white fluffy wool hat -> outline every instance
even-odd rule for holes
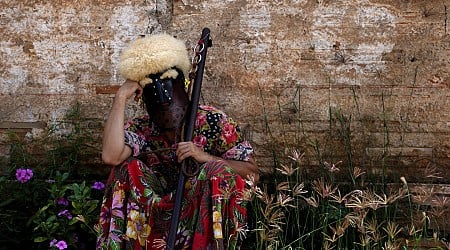
[[[139,82],[147,77],[147,75],[161,73],[173,67],[175,67],[182,71],[186,79],[187,77],[191,66],[186,47],[184,42],[167,34],[156,34],[148,37],[140,38],[131,42],[121,55],[118,67],[120,74],[127,79]]]

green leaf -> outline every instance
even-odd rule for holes
[[[39,208],[38,214],[40,214],[47,210],[48,209],[50,205],[47,205],[45,206],[40,209]]]
[[[68,224],[71,225],[73,225],[77,223],[79,221],[77,219],[74,219],[70,220]]]
[[[46,237],[36,237],[38,238],[34,238],[34,242],[39,243],[43,242],[49,239]]]
[[[96,211],[97,205],[97,201],[95,204],[91,204],[86,213],[89,214],[93,212],[95,209]]]
[[[48,223],[50,223],[56,220],[58,218],[54,215],[53,215],[49,217],[48,217],[46,221]]]

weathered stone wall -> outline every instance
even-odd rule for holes
[[[213,47],[209,50],[203,88],[204,102],[220,107],[244,125],[256,150],[259,164],[268,170],[288,147],[294,147],[307,152],[305,160],[315,169],[319,161],[335,162],[349,160],[375,174],[385,171],[397,181],[397,177],[403,175],[413,181],[424,181],[427,167],[436,167],[435,172],[440,172],[441,182],[450,181],[450,67],[450,1],[446,0],[296,0],[241,0],[121,1],[94,0],[64,1],[2,0],[0,4],[1,42],[0,83],[0,127],[3,137],[8,129],[36,132],[58,120],[73,103],[80,102],[86,116],[104,122],[109,111],[114,91],[123,81],[116,69],[118,55],[126,43],[137,37],[151,33],[167,31],[187,41],[188,46],[195,45],[204,26],[212,30]],[[131,102],[126,115],[131,116],[141,111]],[[8,155],[8,146],[2,145],[0,149],[3,155]]]

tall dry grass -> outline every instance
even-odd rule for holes
[[[448,198],[437,193],[432,189],[418,188],[413,194],[407,181],[403,176],[398,183],[387,185],[387,193],[368,185],[343,185],[329,181],[334,173],[341,171],[339,164],[325,163],[329,175],[313,180],[306,180],[299,176],[301,172],[303,155],[296,150],[292,150],[289,156],[292,164],[282,164],[277,170],[277,181],[271,188],[269,184],[256,185],[252,181],[248,182],[255,199],[252,204],[254,226],[249,232],[256,240],[253,247],[257,249],[424,249],[424,244],[427,243],[427,249],[450,249],[449,244],[444,234],[439,227],[439,222],[443,220],[443,211],[449,207]],[[355,166],[352,173],[356,182],[367,173]]]
[[[251,204],[251,218],[246,248],[251,249],[450,249],[449,235],[443,227],[450,205],[448,197],[431,185],[411,185],[405,177],[397,176],[393,178],[389,173],[391,166],[389,153],[391,145],[390,114],[386,107],[386,95],[382,92],[380,114],[374,114],[383,134],[381,144],[382,154],[376,161],[381,170],[375,174],[366,172],[368,168],[355,158],[355,137],[359,143],[370,142],[370,134],[364,125],[364,115],[361,114],[356,91],[352,89],[354,97],[353,115],[346,115],[344,111],[330,105],[329,110],[329,130],[325,133],[330,141],[320,142],[304,129],[301,104],[300,88],[292,98],[284,103],[280,100],[282,93],[277,94],[277,110],[270,112],[265,107],[263,116],[268,136],[285,150],[276,150],[280,147],[273,147],[274,171],[267,175],[266,181],[256,184],[251,181],[248,183],[254,198]],[[424,173],[424,183],[431,184],[442,178],[436,167],[431,162]],[[274,133],[270,121],[275,120],[282,121],[286,120],[286,109],[290,112],[289,125],[281,123],[281,133]],[[312,165],[318,166],[315,175],[308,174]],[[260,95],[264,108],[266,100],[260,87]],[[354,128],[362,129],[355,133]]]

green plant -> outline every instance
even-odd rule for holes
[[[78,246],[83,243],[95,241],[95,232],[92,227],[96,222],[99,213],[98,211],[99,199],[102,197],[100,192],[94,194],[94,191],[101,188],[92,189],[92,187],[86,185],[86,180],[79,183],[71,183],[67,181],[69,174],[57,171],[55,180],[51,182],[48,189],[49,193],[49,198],[46,204],[40,208],[30,221],[35,227],[33,228],[34,242],[39,244],[44,243],[43,246],[48,246],[50,242],[64,240],[68,246]],[[83,238],[80,243],[80,237]]]
[[[0,240],[0,249],[74,249],[95,248],[95,234],[93,228],[98,218],[103,185],[101,181],[104,174],[89,166],[97,164],[96,158],[99,154],[96,139],[91,132],[98,123],[82,116],[79,103],[70,108],[62,120],[54,121],[48,129],[41,132],[39,136],[33,136],[29,134],[23,137],[19,134],[11,132],[9,136],[10,153],[7,166],[3,167],[5,175],[0,178]]]

